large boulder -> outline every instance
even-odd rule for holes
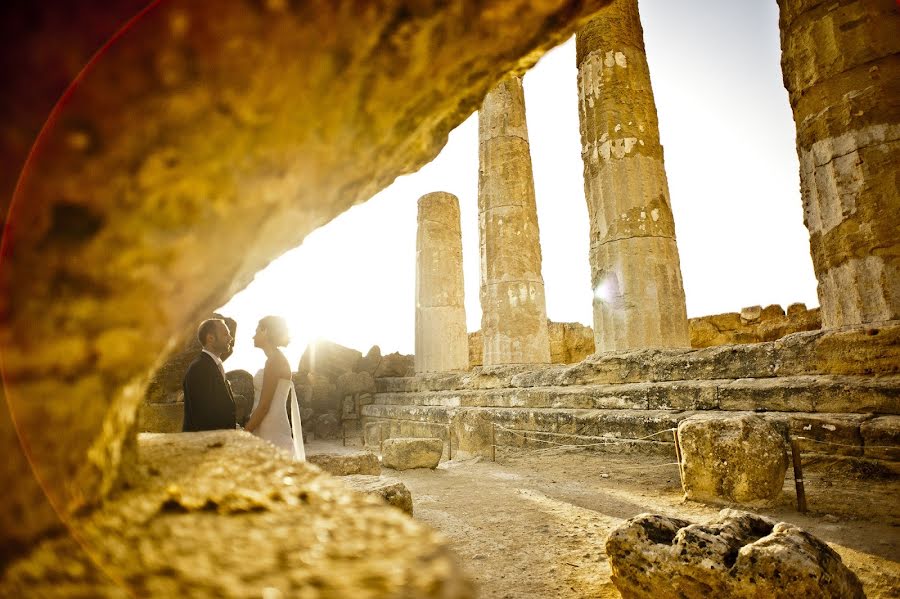
[[[326,340],[317,340],[307,346],[298,366],[298,373],[310,372],[335,382],[344,373],[355,371],[362,357],[361,352]]]
[[[642,514],[632,518],[610,533],[605,545],[612,571],[611,580],[623,597],[631,599],[657,599],[663,597],[680,597],[684,599],[728,598],[745,599],[764,597],[771,599],[796,599],[802,597],[845,599],[865,598],[862,586],[855,574],[842,563],[840,556],[821,540],[791,524],[774,522],[754,514],[732,510],[723,510],[712,522],[702,525],[660,515]]]
[[[327,453],[307,455],[307,461],[335,476],[362,475],[380,475],[381,467],[378,458],[374,453],[366,451],[357,451],[348,453]]]
[[[781,492],[788,463],[785,440],[774,424],[758,416],[744,414],[725,416],[711,414],[694,416],[682,421],[678,426],[681,454],[682,483],[687,499],[716,503],[731,502],[754,506],[770,505],[777,500]]]
[[[400,470],[419,468],[436,468],[440,461],[443,451],[443,440],[436,438],[393,438],[385,440],[382,444],[382,462],[385,467]]]

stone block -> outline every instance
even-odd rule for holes
[[[757,305],[758,306],[746,307],[741,309],[740,314],[740,319],[744,324],[757,321],[759,320],[761,316],[763,311],[761,306]]]
[[[443,452],[444,444],[442,440],[437,438],[401,438],[386,439],[382,445],[382,462],[385,467],[400,470],[419,468],[436,468],[440,461]]]
[[[341,424],[336,415],[332,413],[325,413],[316,417],[314,431],[317,439],[337,439],[341,437]]]
[[[475,409],[463,409],[456,412],[451,419],[451,433],[457,442],[454,448],[454,457],[465,458],[477,456],[488,457],[492,456],[493,426],[489,413],[483,410]]]
[[[335,453],[313,454],[307,455],[307,461],[336,476],[361,475],[381,475],[381,466],[377,457],[374,453],[366,451],[358,451],[349,453]]]
[[[413,503],[410,491],[402,481],[391,477],[358,474],[341,477],[341,480],[354,490],[371,495],[379,496],[389,504],[412,516],[413,512]]]
[[[138,432],[161,433],[166,433],[181,432],[183,423],[184,409],[184,403],[142,403],[139,408],[138,421]]]
[[[877,417],[862,423],[860,427],[860,433],[862,437],[865,457],[888,460],[900,461],[900,416],[889,415]]]
[[[756,415],[727,416],[704,414],[686,419],[678,425],[678,435],[681,447],[682,481],[686,499],[715,503],[732,502],[753,506],[772,505],[780,496],[788,463],[785,440],[775,425]]]
[[[660,515],[642,514],[628,520],[610,533],[605,545],[612,572],[612,582],[623,596],[632,599],[654,599],[677,596],[683,599],[705,599],[711,597],[746,599],[761,597],[785,599],[808,597],[839,599],[863,599],[865,595],[859,578],[842,563],[840,556],[823,541],[790,523],[777,523],[757,515],[733,510],[723,510],[712,522],[702,525]]]

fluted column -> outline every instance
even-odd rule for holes
[[[797,0],[779,0],[783,75],[796,122],[804,221],[809,231],[812,256],[824,328],[900,319],[900,193],[897,173],[900,162],[900,17],[894,0],[874,0],[814,3]]]
[[[684,292],[657,118],[636,0],[617,0],[600,11],[576,36],[580,119],[585,190],[590,220],[590,261],[594,300],[594,331],[596,351],[624,350],[651,347],[689,347],[689,339]]]
[[[434,192],[422,196],[418,202],[418,215],[416,271],[415,371],[419,373],[464,370],[468,369],[468,342],[464,301],[464,288],[460,216],[458,200],[454,195],[444,192]]]
[[[522,363],[550,363],[550,353],[544,287],[541,271],[541,255],[532,168],[525,116],[524,94],[521,77],[509,76],[498,84],[484,99],[479,115],[479,190],[478,194],[480,227],[482,332],[485,366]]]

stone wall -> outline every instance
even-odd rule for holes
[[[759,343],[765,341],[773,341],[795,332],[821,329],[820,308],[808,309],[801,302],[789,305],[786,312],[778,305],[770,305],[764,308],[757,306],[742,309],[740,313],[727,313],[688,319],[692,349],[731,344]]]
[[[653,349],[595,354],[573,365],[477,367],[466,373],[377,379],[375,401],[364,409],[368,443],[395,436],[441,437],[458,450],[489,455],[491,423],[499,446],[538,448],[559,444],[611,443],[609,451],[649,451],[674,456],[672,429],[693,415],[755,413],[770,421],[786,436],[801,437],[802,451],[833,456],[887,461],[889,467],[900,470],[900,331],[900,321],[891,321],[883,326],[794,333],[776,341],[695,349]]]
[[[560,323],[548,321],[551,363],[556,364],[567,364],[579,362],[594,352],[594,339],[591,327],[576,322]],[[483,342],[480,330],[469,334],[469,369],[483,365]]]

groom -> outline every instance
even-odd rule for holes
[[[184,411],[183,432],[221,429],[234,429],[236,424],[234,399],[230,387],[227,383],[221,356],[229,352],[233,338],[224,320],[213,318],[202,322],[198,331],[198,337],[203,348],[199,356],[191,363],[183,380],[184,400]]]

